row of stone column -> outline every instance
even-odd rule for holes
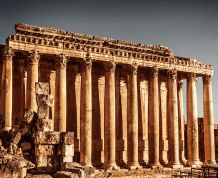
[[[168,120],[170,136],[169,135],[170,161],[170,165],[175,168],[180,167],[180,159],[185,162],[184,155],[184,143],[178,143],[184,135],[183,109],[182,96],[182,89],[178,90],[177,73],[175,69],[168,72],[168,106],[170,111]],[[88,54],[82,62],[81,104],[80,137],[80,162],[84,165],[92,165],[91,159],[92,149],[92,62]],[[105,157],[105,168],[117,168],[115,160],[116,156],[115,115],[115,71],[116,65],[113,61],[107,62],[105,81],[105,131],[104,137]],[[127,104],[128,108],[127,119],[127,164],[129,168],[139,168],[138,157],[138,104],[137,81],[137,64],[133,64],[130,71],[128,83],[128,93]],[[199,165],[198,137],[197,110],[197,105],[195,79],[195,74],[188,74],[187,83],[187,121],[188,163],[191,165]],[[157,66],[151,70],[151,86],[150,91],[151,103],[151,112],[149,117],[152,117],[151,130],[152,138],[149,144],[153,145],[152,154],[150,160],[151,167],[160,167],[159,149],[160,147],[159,138],[160,134],[159,111],[159,92],[158,79],[159,75]],[[55,118],[56,126],[55,130],[66,131],[66,68],[67,60],[64,55],[60,55],[57,59],[55,91]],[[212,95],[211,76],[204,76],[204,85],[203,89],[204,95],[204,123],[205,145],[205,163],[215,163],[215,151],[213,127],[213,110]],[[4,106],[5,130],[11,129],[12,99],[12,63],[13,53],[9,47],[5,52],[4,64],[5,68],[5,89]],[[37,109],[35,90],[35,83],[38,82],[38,65],[40,57],[38,53],[33,51],[29,58],[27,74],[27,106],[36,111]]]

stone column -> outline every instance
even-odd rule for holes
[[[4,78],[3,90],[4,92],[4,120],[5,118],[4,130],[10,130],[12,127],[12,73],[13,69],[12,64],[13,56],[14,54],[11,48],[7,47],[6,46],[4,53],[4,73],[5,71]]]
[[[184,117],[183,100],[183,94],[182,90],[183,80],[181,79],[179,79],[177,84],[178,94],[178,112],[179,128],[179,134],[180,150],[179,148],[180,152],[179,154],[180,156],[180,160],[183,165],[186,165],[187,160],[185,158],[185,144],[184,127]]]
[[[212,91],[212,87],[211,76],[208,75],[203,77],[203,98],[204,122],[204,139],[205,157],[205,164],[216,164],[215,157],[215,149],[214,130],[214,123],[213,106]]]
[[[171,153],[171,156],[169,164],[170,164],[172,168],[180,168],[181,166],[179,159],[179,134],[178,129],[179,131],[178,118],[178,111],[177,92],[177,71],[174,69],[168,71],[168,92],[169,112],[169,134],[170,132],[169,139],[170,143],[169,145],[169,149]]]
[[[128,131],[127,140],[127,151],[128,157],[127,166],[131,169],[135,169],[140,167],[138,161],[138,102],[137,83],[137,65],[135,64],[134,63],[131,67],[131,72],[129,76],[128,85],[128,102],[127,100],[128,106],[127,126],[127,133]]]
[[[20,59],[19,62],[19,76],[18,81],[20,78],[20,96],[19,96],[21,100],[19,108],[19,119],[21,120],[23,118],[25,109],[25,63],[23,59]]]
[[[149,133],[153,135],[150,138],[152,139],[150,144],[153,144],[153,150],[149,150],[152,152],[152,156],[153,160],[150,160],[150,165],[152,168],[156,168],[162,166],[160,165],[159,148],[160,145],[159,140],[159,95],[158,78],[158,74],[159,72],[157,67],[154,67],[152,70],[151,82],[151,86],[150,90],[151,94],[150,96],[152,105],[150,109],[152,118],[152,124]]]
[[[80,163],[83,165],[88,166],[92,166],[91,158],[92,150],[92,64],[91,59],[89,53],[88,53],[82,64],[82,72],[81,91],[81,112],[80,117],[81,115],[80,124]]]
[[[33,111],[37,112],[37,105],[36,98],[35,87],[35,83],[38,82],[38,65],[40,57],[40,56],[37,51],[32,51],[29,56],[28,67],[27,76],[27,108],[31,108]]]
[[[200,164],[199,157],[199,153],[198,134],[198,130],[197,111],[197,104],[196,85],[196,76],[194,73],[190,73],[188,76],[187,83],[187,138],[188,156],[188,165],[191,166],[199,166]]]
[[[24,88],[24,105],[25,103],[24,107],[27,108],[27,71],[25,66],[24,73],[24,80],[23,78],[24,84],[23,82]]]
[[[163,81],[161,81],[160,83],[159,81],[160,89],[160,124],[160,128],[161,126],[160,133],[160,141],[161,139],[160,146],[160,160],[163,166],[164,165],[168,165],[168,158],[169,152],[168,147],[169,149],[168,142],[168,126],[167,128],[168,122],[167,118],[168,112],[168,106],[169,104],[167,99],[168,95],[167,82]]]
[[[115,71],[116,65],[113,61],[106,64],[106,68],[105,85],[105,128],[105,135],[104,133],[105,138],[104,142],[105,154],[105,168],[108,169],[112,169],[117,168],[116,161],[116,144],[115,146],[116,141],[115,119],[116,114],[115,109]]]
[[[56,75],[56,71],[52,71],[54,70],[50,71],[50,78],[49,82],[50,88],[50,92],[49,94],[54,97],[54,102],[55,100],[55,85]],[[50,117],[52,120],[52,130],[54,130],[55,126],[55,105],[52,105],[50,108],[50,112],[51,116]]]
[[[67,100],[66,95],[66,73],[67,59],[65,55],[63,54],[62,54],[57,58],[56,68],[56,72],[55,91],[55,110],[56,114],[55,115],[56,119],[55,119],[58,124],[57,125],[57,130],[62,132],[66,132],[66,103],[67,105],[66,98]]]

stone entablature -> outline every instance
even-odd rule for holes
[[[112,59],[117,63],[124,64],[129,64],[136,63],[140,66],[145,67],[151,67],[158,66],[159,69],[165,69],[174,68],[179,71],[184,72],[192,72],[201,75],[212,75],[213,73],[212,65],[206,64],[201,63],[194,59],[186,58],[175,56],[170,48],[160,45],[150,45],[119,40],[112,39],[108,38],[75,33],[66,32],[61,30],[50,28],[39,27],[31,25],[21,24],[20,23],[16,25],[16,35],[10,35],[7,40],[8,46],[15,50],[27,51],[34,50],[38,51],[40,53],[45,54],[50,53],[48,54],[58,55],[62,53],[71,58],[84,58],[84,57],[88,51],[92,59],[96,61],[108,61]]]

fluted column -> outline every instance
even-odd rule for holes
[[[204,139],[205,157],[205,164],[216,164],[215,157],[215,150],[214,131],[214,121],[213,108],[212,89],[212,85],[211,76],[207,76],[209,75],[203,77],[203,98],[204,122]]]
[[[151,102],[152,106],[151,107],[151,111],[150,115],[152,116],[152,122],[150,134],[152,134],[152,136],[150,138],[152,139],[150,145],[152,142],[153,146],[153,150],[149,150],[152,152],[152,156],[153,160],[150,160],[150,164],[152,168],[160,167],[161,165],[160,166],[159,147],[160,146],[159,139],[159,94],[158,79],[158,75],[159,71],[157,67],[154,67],[151,72],[152,72],[151,81],[151,86],[150,90],[151,94]]]
[[[184,117],[183,100],[183,94],[182,90],[183,80],[181,79],[179,79],[177,84],[178,92],[178,111],[179,127],[179,132],[180,150],[179,148],[180,152],[179,154],[180,156],[180,160],[183,165],[186,165],[187,160],[185,158],[185,144],[184,127]]]
[[[177,86],[177,71],[174,69],[168,71],[168,90],[169,114],[169,134],[170,132],[169,139],[170,143],[169,145],[169,149],[171,153],[170,155],[171,155],[170,161],[169,163],[172,168],[180,168],[181,166],[179,159],[179,134],[178,129],[179,131],[178,118],[178,113]]]
[[[80,124],[80,164],[88,166],[92,166],[91,158],[92,150],[92,62],[89,53],[88,53],[83,62],[81,68],[82,66],[82,72],[81,91],[81,112],[80,117],[81,115]]]
[[[4,71],[2,72],[6,73],[4,75],[4,82],[3,86],[4,94],[4,120],[5,118],[4,130],[10,130],[12,127],[12,70],[13,72],[12,64],[13,56],[14,54],[11,48],[6,47],[4,53]]]
[[[127,126],[127,133],[128,131],[127,140],[127,147],[128,157],[127,166],[131,169],[135,169],[140,167],[138,161],[138,102],[137,83],[137,65],[135,64],[134,63],[131,67],[131,72],[129,76],[128,85],[128,102],[127,100],[128,106]]]
[[[197,104],[196,85],[196,75],[193,73],[192,73],[188,75],[187,84],[187,138],[188,156],[188,165],[193,166],[197,166],[200,164],[199,157],[198,130],[197,110]]]
[[[56,67],[56,74],[55,91],[56,95],[55,96],[55,110],[56,114],[55,114],[57,126],[56,125],[58,131],[65,132],[66,130],[66,91],[66,73],[67,59],[65,55],[63,54],[62,54],[57,58]]]
[[[113,61],[106,64],[106,68],[105,87],[105,123],[104,121],[105,127],[105,132],[104,136],[105,136],[104,142],[105,154],[105,168],[108,169],[112,169],[117,168],[116,161],[116,147],[115,142],[116,144],[115,123],[115,113],[116,115],[115,108],[115,71],[116,65]]]
[[[36,98],[35,87],[35,83],[38,82],[38,65],[40,57],[40,56],[37,51],[32,51],[29,56],[28,64],[27,79],[27,108],[30,108],[36,112],[37,112],[37,105]]]

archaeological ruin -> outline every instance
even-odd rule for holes
[[[21,136],[33,129],[28,126],[27,132],[23,126],[21,132],[20,125],[24,119],[24,114],[33,119],[32,113],[38,113],[34,127],[32,137],[35,150],[38,150],[33,162],[37,166],[37,162],[48,168],[48,160],[45,164],[42,159],[57,159],[52,157],[52,149],[56,148],[63,151],[54,156],[60,155],[62,162],[77,162],[84,166],[108,169],[119,169],[124,167],[130,169],[139,169],[143,167],[157,168],[170,167],[175,169],[187,166],[199,166],[203,164],[216,165],[215,154],[214,123],[213,112],[212,85],[211,80],[213,73],[212,65],[202,63],[194,59],[176,56],[170,48],[160,45],[150,45],[76,33],[72,33],[57,29],[40,27],[20,23],[15,25],[15,34],[10,34],[6,40],[6,45],[0,45],[0,124],[1,132],[9,133],[13,130],[19,130],[19,134],[11,135],[12,143],[15,144],[14,138],[20,137],[16,142],[19,148]],[[203,78],[203,101],[197,101],[197,93],[196,78]],[[198,128],[197,104],[203,104],[203,131]],[[187,97],[184,101],[182,87],[187,87]],[[203,142],[200,146],[199,132],[204,132]],[[183,118],[188,118],[186,126]],[[43,157],[38,156],[46,153],[47,155]],[[184,110],[185,104],[187,108],[186,114]],[[182,82],[186,80],[187,86]],[[30,124],[27,118],[26,123]],[[55,169],[59,169],[57,164]],[[40,140],[43,136],[44,140]]]

